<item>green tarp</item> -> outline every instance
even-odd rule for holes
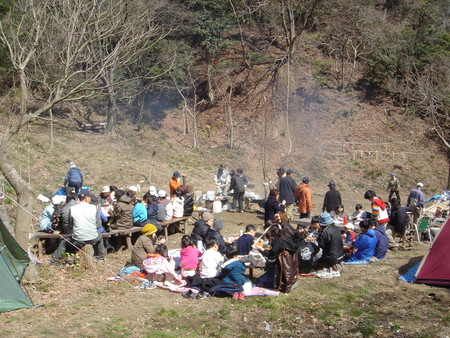
[[[2,220],[0,218],[0,312],[4,312],[22,308],[29,308],[33,306],[31,302],[21,287],[20,282],[25,269],[29,263],[29,258],[27,254],[18,244],[6,228]]]

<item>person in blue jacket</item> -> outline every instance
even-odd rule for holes
[[[347,262],[367,261],[374,256],[377,242],[377,238],[374,231],[371,227],[371,223],[367,220],[362,220],[359,225],[361,230],[361,235],[356,239],[354,244],[357,249],[357,251],[351,256]]]
[[[381,225],[378,225],[378,222],[374,219],[373,218],[369,220],[371,222],[371,226],[375,233],[377,240],[377,244],[376,244],[374,256],[369,260],[373,261],[376,261],[384,259],[388,250],[388,238],[385,231],[385,227]]]
[[[65,177],[64,184],[65,187],[70,188],[74,188],[77,195],[80,190],[83,184],[83,176],[80,170],[74,163],[75,162],[70,162],[70,168]]]

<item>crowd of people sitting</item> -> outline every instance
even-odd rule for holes
[[[371,202],[371,212],[364,211],[361,204],[357,204],[350,218],[346,213],[334,181],[328,182],[329,190],[325,196],[321,214],[311,217],[310,224],[291,227],[295,204],[302,219],[309,218],[312,210],[311,191],[308,186],[310,179],[305,176],[297,187],[289,171],[279,168],[280,178],[276,187],[271,188],[265,206],[265,232],[255,240],[257,228],[251,224],[247,225],[243,234],[235,241],[223,237],[224,221],[207,211],[195,222],[191,235],[184,235],[181,240],[180,262],[177,266],[170,256],[164,238],[158,236],[162,230],[161,223],[174,217],[191,216],[194,202],[192,196],[181,184],[181,174],[175,170],[169,184],[169,195],[153,186],[139,199],[137,186],[130,186],[126,190],[111,186],[104,186],[98,196],[83,187],[81,173],[72,162],[62,193],[53,196],[51,205],[46,207],[41,218],[41,231],[58,231],[72,235],[66,240],[62,240],[52,256],[53,262],[58,262],[65,251],[88,244],[93,246],[95,259],[103,260],[107,251],[101,233],[113,229],[124,229],[141,226],[141,235],[134,243],[128,268],[133,268],[154,285],[174,286],[183,285],[201,291],[196,295],[190,290],[182,294],[187,298],[202,298],[211,294],[231,296],[236,299],[245,299],[245,289],[255,286],[288,292],[296,285],[297,277],[314,275],[320,278],[332,278],[341,276],[344,264],[366,264],[384,259],[388,250],[398,246],[394,238],[395,233],[401,233],[409,222],[406,207],[401,207],[398,198],[392,198],[388,205],[371,190],[365,191],[364,198]],[[244,262],[251,262],[252,257],[263,259],[265,272],[256,280],[251,281],[245,276],[246,266]],[[78,181],[71,183],[70,172],[77,174]],[[239,196],[235,202],[242,208]],[[354,230],[358,225],[359,233]]]

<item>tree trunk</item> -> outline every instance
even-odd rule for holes
[[[117,106],[115,96],[113,82],[114,84],[114,76],[112,71],[108,71],[107,75],[103,76],[103,81],[107,87],[108,97],[108,109],[107,124],[104,131],[111,133],[116,131],[115,130],[117,119]]]
[[[199,148],[198,133],[197,118],[195,115],[191,115],[193,122],[193,147],[194,149],[198,149]]]
[[[7,146],[4,141],[0,145],[0,169],[2,173],[6,178],[16,192],[18,201],[17,201],[20,206],[17,210],[17,215],[16,215],[14,231],[16,240],[23,249],[27,250],[29,238],[29,230],[32,223],[33,197],[32,192],[28,184],[19,174],[9,160],[7,154]]]
[[[227,127],[228,145],[230,149],[234,149],[234,135],[233,120],[231,103],[232,87],[233,86],[230,86],[225,94],[223,98],[224,100],[224,104],[226,117]]]
[[[212,83],[213,83],[212,76],[213,65],[209,64],[208,63],[207,74],[208,80],[207,78],[208,86],[208,98],[211,104],[214,105],[215,101],[215,98],[214,91]]]

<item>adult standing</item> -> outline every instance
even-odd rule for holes
[[[217,168],[214,174],[214,181],[216,185],[216,194],[220,196],[226,196],[226,189],[227,187],[230,183],[230,176],[229,172],[225,167],[223,164],[220,164],[219,168]]]
[[[417,224],[417,221],[420,216],[421,212],[424,207],[424,194],[422,190],[422,189],[424,185],[420,182],[416,184],[416,188],[410,191],[407,201],[407,206],[412,213],[413,217],[413,223]]]
[[[281,202],[285,201],[286,210],[285,210],[289,220],[293,220],[293,214],[295,202],[295,193],[297,185],[293,177],[293,172],[290,168],[286,172],[286,176],[281,178],[279,184],[279,201]]]
[[[74,163],[75,162],[70,162],[70,168],[65,177],[64,183],[64,187],[66,187],[66,195],[69,192],[67,188],[73,188],[75,189],[75,193],[78,194],[83,184],[83,176],[80,170]]]
[[[94,256],[96,259],[103,260],[105,256],[105,250],[102,235],[97,231],[101,226],[101,220],[96,205],[90,204],[92,196],[88,190],[80,190],[79,197],[80,202],[70,208],[69,225],[73,230],[72,236],[66,240],[62,240],[58,248],[53,254],[53,259],[59,260],[62,256],[62,253],[66,251],[67,242],[77,248],[80,248],[88,244],[92,245],[94,249]]]
[[[332,180],[328,183],[329,191],[325,194],[324,201],[322,209],[322,212],[325,212],[329,213],[334,210],[335,210],[338,205],[342,205],[342,201],[340,193],[336,188],[336,183]]]
[[[244,182],[242,178],[238,173],[237,175],[235,170],[231,170],[230,173],[231,178],[230,185],[230,190],[233,190],[232,210],[243,213],[243,202],[245,190]],[[236,210],[236,206],[237,204],[237,208]]]
[[[394,193],[395,193],[396,196],[399,202],[401,201],[399,193],[399,188],[400,184],[398,178],[397,178],[395,173],[391,173],[391,176],[388,182],[388,185],[386,191],[389,191],[388,201],[390,201]]]
[[[310,179],[308,177],[304,177],[301,182],[297,187],[295,192],[295,196],[298,201],[298,207],[300,214],[300,218],[310,218],[313,205],[312,202],[312,192],[309,186]]]
[[[169,194],[171,198],[174,197],[175,193],[175,192],[177,189],[181,184],[181,176],[180,172],[176,171],[172,173],[172,178],[169,183]]]
[[[386,234],[388,238],[388,244],[390,249],[393,249],[399,246],[398,245],[393,237],[395,231],[393,226],[389,224],[389,219],[387,207],[386,203],[381,199],[377,197],[375,192],[371,190],[367,190],[363,197],[371,202],[372,215],[377,221],[379,226],[383,226],[386,230]]]

